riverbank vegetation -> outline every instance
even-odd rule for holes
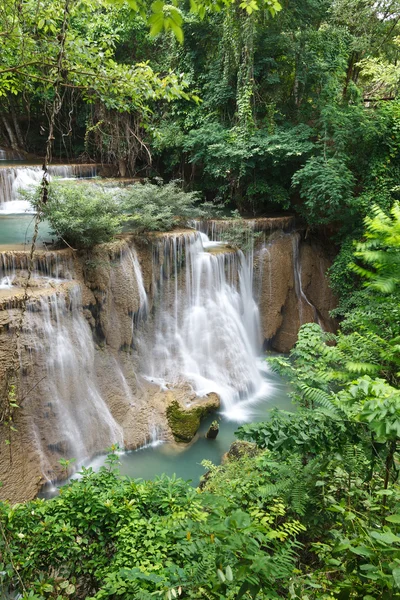
[[[111,241],[124,229],[137,233],[157,231],[167,231],[180,226],[187,226],[193,219],[208,215],[210,208],[206,203],[199,204],[197,192],[184,192],[176,180],[164,185],[160,181],[156,183],[148,183],[118,187],[114,184],[103,185],[99,182],[93,183],[61,181],[52,182],[47,188],[46,203],[41,207],[42,216],[49,224],[56,244],[66,244],[76,249],[90,248],[97,244]],[[41,202],[41,189],[23,194],[30,200],[34,207],[38,207]]]

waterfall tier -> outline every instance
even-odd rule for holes
[[[0,214],[14,214],[19,213],[32,212],[32,208],[30,204],[27,200],[21,199],[19,192],[38,186],[43,176],[43,171],[41,165],[10,165],[0,166]],[[48,170],[50,177],[73,178],[94,178],[97,174],[97,165],[87,164],[72,164],[70,165],[50,165]]]
[[[69,289],[69,294],[54,294],[48,297],[29,302],[27,306],[27,317],[24,324],[24,334],[32,340],[30,351],[32,364],[40,375],[32,378],[30,385],[37,385],[37,392],[42,399],[39,411],[35,411],[34,420],[34,428],[40,448],[41,460],[46,461],[47,449],[53,450],[63,456],[74,457],[79,460],[91,456],[101,448],[106,448],[115,443],[123,444],[122,428],[117,424],[98,388],[95,375],[94,355],[95,349],[90,328],[81,311],[80,287],[76,285]],[[42,419],[50,421],[51,427],[47,429],[46,449],[39,441],[43,435]],[[51,477],[51,467],[48,467],[47,478]]]
[[[220,396],[223,408],[233,418],[242,416],[241,401],[265,392],[265,383],[257,367],[256,360],[261,348],[259,317],[258,309],[252,295],[252,274],[245,256],[240,250],[222,249],[216,244],[211,244],[208,237],[201,233],[164,237],[155,244],[153,252],[153,274],[159,269],[154,314],[144,333],[139,332],[138,344],[141,368],[148,379],[172,387],[189,384],[196,395],[202,397],[214,391]]]

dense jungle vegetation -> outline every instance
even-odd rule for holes
[[[104,2],[100,0],[26,1],[1,0],[0,50],[0,143],[31,153],[44,154],[50,109],[56,102],[53,159],[77,157],[109,164],[122,174],[182,181],[185,193],[175,183],[146,185],[153,202],[148,205],[141,190],[123,195],[124,212],[116,211],[112,193],[100,190],[94,199],[84,185],[75,193],[58,183],[50,192],[44,214],[72,243],[86,247],[113,236],[125,222],[140,228],[157,228],[206,209],[198,200],[221,204],[246,216],[288,211],[299,215],[310,229],[326,236],[339,250],[329,278],[339,298],[337,335],[324,333],[316,323],[302,326],[297,344],[288,358],[274,357],[268,362],[291,381],[296,413],[275,412],[268,422],[243,426],[238,430],[238,450],[223,467],[205,464],[208,473],[199,491],[185,482],[164,477],[148,482],[119,477],[115,452],[98,474],[88,470],[52,501],[37,500],[21,505],[0,504],[0,582],[4,593],[34,600],[77,598],[167,598],[335,600],[375,600],[400,598],[400,499],[398,449],[400,434],[400,106],[399,99],[400,3],[396,0],[285,0],[281,3],[260,0],[184,2]]]

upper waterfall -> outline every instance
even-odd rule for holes
[[[28,200],[21,199],[20,192],[34,187],[38,186],[43,176],[43,170],[41,165],[14,164],[10,165],[0,166],[0,214],[16,214],[21,213],[34,212]],[[50,165],[48,170],[50,177],[73,178],[94,178],[97,174],[97,169],[96,165],[88,164],[73,164],[69,165]]]

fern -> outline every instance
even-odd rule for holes
[[[332,395],[329,394],[319,389],[310,387],[304,383],[299,383],[298,386],[302,392],[304,397],[306,400],[319,405],[329,410],[333,414],[337,414],[338,417],[340,413],[335,405],[332,401]]]
[[[380,367],[371,363],[361,362],[355,362],[351,361],[346,364],[346,368],[350,373],[365,374],[363,373],[376,374],[380,371]]]

